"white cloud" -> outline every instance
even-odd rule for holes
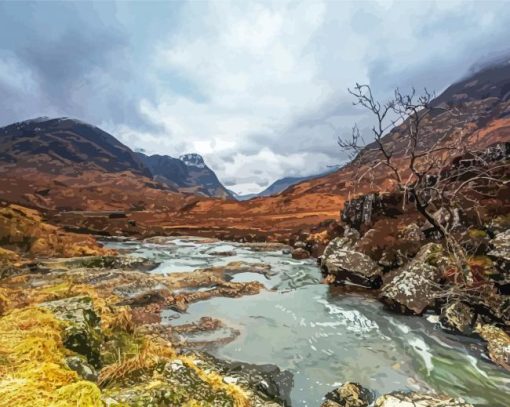
[[[0,6],[19,14],[19,21],[9,18],[9,12],[0,13],[0,46],[6,52],[0,54],[0,89],[3,93],[0,118],[4,123],[36,115],[71,115],[102,126],[131,147],[176,156],[186,152],[201,152],[220,178],[228,182],[236,192],[252,192],[283,176],[312,174],[344,160],[335,142],[339,132],[348,132],[356,120],[364,129],[368,124],[368,117],[353,107],[346,89],[357,81],[371,84],[377,95],[383,98],[395,87],[426,87],[437,92],[465,74],[471,65],[491,55],[508,49],[510,30],[510,9],[507,2],[440,1],[415,2],[405,1],[275,1],[258,2],[225,1],[176,3],[162,2],[142,7],[136,3],[98,4],[72,3],[65,7],[44,5],[35,14],[7,3]],[[86,56],[76,47],[76,43],[88,45]],[[79,21],[69,16],[83,15]]]

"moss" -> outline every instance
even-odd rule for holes
[[[473,239],[483,239],[488,237],[487,232],[486,232],[483,230],[473,228],[468,231],[468,236]]]
[[[95,256],[97,257],[93,257],[85,258],[80,261],[80,265],[81,267],[90,268],[112,268],[116,261],[114,256]]]

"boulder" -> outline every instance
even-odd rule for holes
[[[476,314],[470,306],[460,301],[456,301],[446,304],[441,311],[440,322],[444,327],[455,332],[467,335],[471,333],[476,319]]]
[[[338,388],[326,394],[325,398],[326,400],[322,403],[321,407],[368,407],[373,401],[374,397],[371,391],[368,390],[356,383],[347,382]]]
[[[435,296],[438,290],[438,284],[441,278],[441,273],[438,265],[442,261],[443,251],[441,245],[430,243],[423,247],[414,259],[409,263],[400,269],[395,271],[389,282],[383,286],[380,296],[380,300],[392,309],[402,313],[420,315],[428,308],[435,304]]]
[[[400,392],[394,392],[382,396],[377,399],[375,403],[375,407],[473,407],[472,405],[459,398],[454,398],[443,395],[434,395],[412,392],[408,393]]]
[[[60,300],[52,301],[40,304],[39,306],[48,309],[53,312],[57,318],[67,323],[63,335],[64,346],[69,349],[79,354],[84,356],[91,365],[96,368],[101,367],[100,352],[100,348],[102,340],[102,333],[99,325],[100,319],[93,308],[92,298],[85,296],[78,296]]]
[[[487,348],[489,356],[492,361],[505,369],[510,371],[510,337],[504,330],[492,325],[485,324],[483,325],[477,325],[476,331],[487,343]]]
[[[381,276],[381,270],[377,264],[368,256],[353,249],[351,240],[344,237],[333,239],[326,248],[321,259],[321,266],[325,274],[334,276],[337,283],[350,283],[371,288],[376,288],[380,287],[382,281]]]
[[[300,260],[301,259],[308,259],[310,256],[310,254],[306,249],[302,248],[297,248],[292,251],[292,258]]]

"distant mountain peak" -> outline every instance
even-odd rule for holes
[[[201,169],[206,167],[203,157],[201,155],[194,153],[190,153],[182,155],[178,158],[185,164],[190,167],[192,167],[201,168]]]

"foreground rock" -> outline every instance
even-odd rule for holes
[[[401,269],[397,270],[393,273],[393,277],[382,289],[380,296],[380,300],[390,308],[401,313],[420,315],[428,308],[432,307],[435,303],[437,294],[439,290],[438,284],[441,278],[440,264],[443,260],[443,250],[441,246],[436,244],[431,243],[424,246],[413,260]]]
[[[369,256],[357,251],[352,248],[352,241],[342,236],[331,241],[326,248],[321,259],[321,267],[328,281],[332,280],[337,283],[350,283],[371,288],[379,288],[382,282],[381,273],[381,269]],[[333,277],[330,280],[329,276]]]
[[[394,392],[380,396],[373,405],[374,394],[369,390],[356,383],[347,382],[335,390],[329,393],[325,396],[325,400],[320,407],[367,407],[371,406],[380,407],[474,407],[460,398],[454,398],[444,395],[436,395],[412,392]]]
[[[489,356],[493,362],[509,371],[510,371],[510,336],[501,329],[491,325],[479,325],[476,330],[479,335],[487,342],[487,348]]]
[[[441,313],[440,320],[443,327],[454,332],[466,335],[470,334],[475,323],[477,315],[469,305],[459,301],[455,301],[448,304],[443,307]]]
[[[320,407],[366,407],[370,405],[374,398],[372,393],[357,383],[347,382],[338,388],[325,395],[325,400]]]
[[[461,399],[452,398],[444,395],[431,395],[420,393],[413,393],[395,392],[379,397],[375,403],[375,407],[473,407],[472,405]]]

